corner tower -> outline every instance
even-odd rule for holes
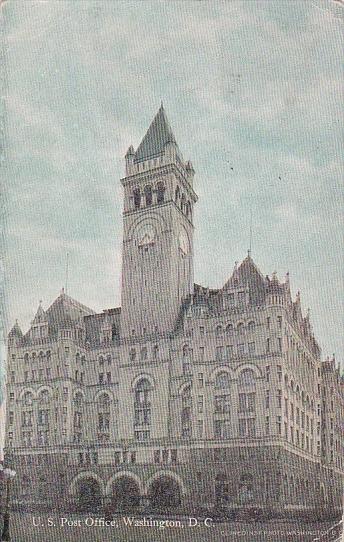
[[[197,197],[193,189],[194,171],[191,162],[184,162],[162,105],[161,106],[136,152],[131,145],[126,154],[126,177],[121,180],[124,190],[121,319],[121,336],[138,336],[151,333],[171,331],[174,327],[183,301],[193,291],[193,212]]]

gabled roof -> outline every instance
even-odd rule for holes
[[[9,333],[9,337],[13,337],[15,336],[19,338],[23,337],[23,334],[21,330],[17,320],[16,321],[14,325],[10,331]]]
[[[173,133],[167,118],[162,103],[148,130],[140,144],[135,154],[134,162],[139,162],[156,157],[162,154],[167,143],[171,142],[175,144],[180,156],[180,153]]]
[[[39,305],[36,314],[32,323],[34,324],[39,323],[45,322],[46,320],[46,319],[45,313],[42,306],[42,302],[40,300]]]
[[[76,322],[85,316],[96,313],[93,310],[80,303],[69,296],[62,291],[58,298],[54,301],[45,314],[50,325],[54,325],[59,327],[62,325],[68,325]]]
[[[254,262],[249,253],[248,255],[239,266],[234,269],[233,273],[229,279],[225,284],[223,289],[225,290],[240,286],[240,287],[249,288],[250,302],[252,304],[259,304],[263,302],[265,298],[266,286],[266,280],[259,269]]]

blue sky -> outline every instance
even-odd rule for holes
[[[289,270],[293,294],[300,290],[304,312],[310,306],[314,330],[326,355],[336,351],[338,361],[343,358],[342,327],[343,274],[341,209],[343,201],[341,152],[343,119],[341,110],[342,82],[342,7],[338,1],[293,1],[273,0],[217,2],[23,1],[10,0],[2,8],[5,24],[7,71],[5,131],[6,273],[7,317],[10,325],[16,317],[26,331],[41,298],[45,308],[57,297],[65,280],[66,255],[69,251],[69,295],[97,310],[120,305],[122,189],[119,180],[124,174],[124,155],[130,143],[137,147],[162,100],[183,156],[191,159],[196,170],[195,187],[199,197],[195,219],[195,281],[211,287],[221,287],[231,273],[235,260],[242,260],[247,254],[251,209],[253,221],[252,256],[265,275],[276,271],[281,279]]]

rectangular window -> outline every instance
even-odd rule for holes
[[[230,438],[230,421],[228,420],[215,420],[214,425],[214,434],[215,438],[221,439],[225,439]]]
[[[240,356],[244,356],[245,354],[245,344],[241,344],[243,343],[239,344],[238,345],[238,355]]]
[[[14,413],[15,412],[11,411],[9,413],[9,425],[13,425],[14,419]]]
[[[24,381],[27,382],[28,382],[29,377],[28,376],[28,371],[25,371],[24,374]]]
[[[171,452],[171,462],[172,464],[176,464],[177,462],[177,449],[172,449]]]
[[[115,461],[115,465],[119,465],[121,462],[121,452],[119,451],[115,451],[114,458]]]
[[[288,439],[288,425],[286,421],[284,424],[284,434],[286,439]]]
[[[281,365],[277,365],[277,371],[278,381],[281,382],[282,382],[282,367]]]
[[[282,406],[282,391],[283,390],[279,389],[277,391],[277,408],[281,408]]]
[[[269,435],[270,431],[270,420],[269,416],[266,416],[265,421],[265,434],[268,435]]]
[[[255,353],[255,342],[251,342],[249,343],[248,344],[248,351],[250,355],[254,355]]]
[[[166,464],[168,463],[169,455],[169,450],[164,449],[163,451],[162,449],[162,461],[165,465]]]
[[[216,414],[229,413],[230,411],[230,395],[217,395],[216,397],[215,395],[215,400],[214,409]]]
[[[266,390],[265,393],[265,408],[268,409],[269,409],[270,405],[270,394],[269,390]]]
[[[282,352],[282,338],[279,337],[278,340],[278,351],[281,352]]]
[[[270,340],[268,337],[266,340],[266,352],[269,353],[270,353]]]
[[[247,435],[251,437],[254,437],[255,435],[255,420],[254,418],[250,418],[246,420],[247,424]]]
[[[266,324],[267,322],[267,329],[270,329],[270,317],[267,317]]]
[[[240,393],[239,396],[239,412],[254,412],[255,410],[255,393]]]
[[[198,373],[198,384],[200,388],[203,388],[204,384],[204,380],[203,373]]]
[[[216,361],[221,361],[223,358],[223,346],[217,346],[216,349]]]
[[[46,369],[46,373],[47,379],[50,379],[51,377],[51,368],[47,367]]]
[[[111,372],[107,372],[107,383],[111,383]]]
[[[160,450],[154,450],[154,462],[155,464],[159,464],[160,462],[160,454],[161,456]]]
[[[203,326],[202,325],[199,329],[200,335],[202,338],[204,335],[204,331],[205,331]]]
[[[276,423],[277,427],[277,431],[278,435],[281,435],[282,431],[282,429],[281,416],[277,416]]]
[[[36,371],[34,370],[32,370],[32,380],[34,381],[36,378]]]
[[[12,392],[10,392],[10,401],[14,401],[14,393]]]
[[[203,395],[199,395],[198,397],[197,406],[197,410],[199,414],[203,413],[204,403],[204,399]]]
[[[104,382],[104,373],[99,373],[99,384],[103,384]]]
[[[270,380],[270,366],[266,366],[265,370],[265,374],[266,380],[268,383]]]
[[[243,307],[245,304],[245,292],[238,292],[238,305],[239,307]]]
[[[285,398],[285,406],[284,404],[285,412],[285,417],[288,418],[288,400],[289,399]]]
[[[233,358],[233,345],[227,345],[226,348],[226,356],[227,360],[229,360]]]
[[[203,438],[203,429],[204,423],[203,425],[203,420],[198,420],[197,425],[197,430],[198,436],[199,438]]]
[[[282,316],[278,316],[277,319],[278,324],[278,328],[281,329],[282,327]]]
[[[227,297],[228,301],[228,305],[229,307],[233,307],[235,303],[235,298],[234,293],[229,293]]]
[[[200,361],[204,361],[204,348],[203,346],[199,348],[199,355]]]

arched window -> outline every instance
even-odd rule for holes
[[[80,355],[78,352],[76,355],[76,363],[78,364],[80,361]]]
[[[221,325],[218,325],[216,328],[216,336],[218,336],[222,335],[223,330]]]
[[[29,362],[29,355],[30,354],[26,353],[24,355],[24,362],[27,363]]]
[[[108,365],[111,365],[112,359],[110,354],[108,354],[107,357],[107,361]]]
[[[38,398],[40,403],[49,403],[50,401],[50,396],[48,390],[42,390],[39,394]]]
[[[32,405],[33,401],[33,396],[31,392],[28,391],[24,393],[23,397],[23,401],[26,406]]]
[[[104,360],[103,356],[100,356],[99,359],[99,365],[102,366],[104,365]]]
[[[244,332],[244,325],[242,322],[238,324],[237,327],[237,331],[239,334],[243,334]]]
[[[248,330],[251,332],[255,330],[255,323],[254,321],[250,321],[248,324]]]
[[[182,395],[182,399],[181,422],[181,433],[183,438],[190,438],[192,434],[192,418],[191,420],[192,412],[192,403],[191,388],[191,384],[184,389]]]
[[[229,485],[227,475],[223,473],[220,473],[216,475],[215,482],[215,500],[216,504],[221,505],[227,504],[229,500]]]
[[[135,348],[131,348],[129,352],[130,361],[135,361],[136,357],[136,350]]]
[[[134,202],[135,209],[139,209],[140,208],[141,200],[141,195],[140,190],[141,189],[137,188],[133,190]]]
[[[161,182],[159,182],[157,186],[157,203],[159,204],[164,202],[165,188],[164,184]]]
[[[134,432],[136,440],[146,440],[150,437],[151,415],[151,408],[150,395],[152,387],[148,379],[142,378],[137,384],[135,388],[134,411]]]
[[[106,442],[110,440],[110,400],[108,394],[104,393],[99,396],[97,401],[98,415],[98,439],[103,442]]]
[[[44,354],[43,351],[40,351],[39,354],[39,361],[43,361]]]
[[[216,375],[215,384],[215,388],[218,389],[229,389],[230,385],[230,377],[228,373],[226,372],[221,372]]]
[[[34,352],[32,352],[32,360],[34,361],[36,358],[36,353]]]
[[[152,187],[149,185],[148,185],[144,188],[145,196],[145,201],[147,206],[150,206],[152,203]]]
[[[256,378],[254,371],[250,369],[245,369],[240,373],[239,380],[239,385],[246,386],[255,384]]]
[[[175,201],[177,204],[178,206],[180,195],[180,190],[178,185],[175,190]]]
[[[233,326],[232,324],[228,324],[226,328],[226,332],[228,335],[232,335],[233,333]]]

